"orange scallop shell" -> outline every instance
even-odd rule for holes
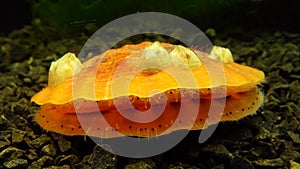
[[[138,59],[145,48],[153,43],[149,42],[144,42],[136,45],[126,45],[118,49],[112,49],[83,63],[83,69],[76,75],[53,87],[47,87],[35,95],[31,100],[41,106],[35,117],[38,124],[48,131],[52,131],[66,135],[87,135],[105,138],[118,137],[120,134],[128,136],[151,137],[169,133],[176,130],[189,129],[187,124],[193,123],[192,130],[202,129],[208,126],[219,122],[219,118],[213,118],[219,116],[221,121],[231,121],[238,120],[248,115],[255,113],[263,101],[263,95],[256,86],[264,80],[264,73],[259,70],[233,62],[223,64],[204,55],[199,57],[203,65],[191,70],[197,84],[197,90],[188,85],[184,86],[178,84],[171,75],[163,71],[151,74],[139,73],[133,78],[126,93],[113,94],[111,82],[115,72],[121,62],[125,61],[127,57],[135,57]],[[150,105],[149,99],[158,96],[164,93],[167,99],[167,103],[165,108],[158,118],[150,122],[142,123],[132,121],[124,117],[115,106],[113,100],[118,99],[128,96],[132,105],[142,113],[151,107],[150,115],[156,115],[161,106],[159,99],[156,104]],[[215,99],[216,102],[225,98],[211,98],[211,92],[213,88],[216,91],[222,88],[226,88],[226,97],[224,112],[214,112],[208,115],[209,109],[215,109],[211,105],[211,99]],[[215,77],[215,84],[211,83],[210,75],[206,66],[223,68],[226,81],[224,82]],[[180,124],[174,123],[178,116],[181,104],[185,104],[190,105],[191,109],[195,105],[199,106],[197,117],[192,118],[189,110],[186,110],[184,116],[180,116]],[[95,95],[90,95],[88,90],[83,88],[78,90],[75,97],[73,94],[73,81],[76,77],[81,87],[93,81],[91,88],[95,91]],[[132,67],[131,62],[125,63],[125,67],[122,71],[122,76],[126,76]],[[80,102],[85,105],[81,112],[76,112],[73,101]],[[160,44],[169,51],[173,49],[175,45],[163,43]],[[193,95],[201,96],[200,103],[193,100]],[[101,113],[90,105],[95,104],[96,100]],[[125,114],[129,114],[133,111],[129,108],[123,110]],[[152,91],[158,89],[162,92],[151,95]],[[92,77],[90,72],[96,72],[96,77]],[[81,126],[82,122],[89,125],[84,128]],[[181,99],[183,92],[188,99]],[[99,112],[105,118],[99,120]],[[185,73],[179,67],[178,73]],[[105,61],[99,63],[100,59]]]

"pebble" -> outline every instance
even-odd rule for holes
[[[254,151],[258,154],[259,154],[260,157],[265,158],[275,158],[277,155],[276,151],[274,149],[273,145],[271,143],[265,142],[260,141],[254,149],[255,149]]]
[[[274,126],[271,132],[271,136],[270,137],[274,139],[277,138],[281,138],[286,137],[287,134],[286,129],[286,128],[281,125],[277,125],[275,126]]]
[[[0,152],[0,159],[6,158],[7,159],[14,159],[20,157],[24,155],[25,151],[17,148],[15,147],[14,147],[11,146],[7,148]]]
[[[294,131],[298,128],[300,123],[299,122],[296,117],[292,117],[290,120],[289,124],[288,125],[288,129],[292,130],[293,131]]]
[[[10,137],[11,139],[11,132],[9,131],[1,131],[0,134],[0,149],[6,146],[11,144]]]
[[[3,165],[7,168],[24,168],[28,166],[28,161],[25,159],[14,159],[3,163]]]
[[[172,164],[167,168],[170,169],[200,169],[198,167],[194,166],[192,166],[188,164],[181,162],[177,162],[176,164]]]
[[[290,169],[299,169],[300,168],[300,164],[292,160],[288,161],[290,162]]]
[[[269,110],[263,110],[265,111],[261,111],[263,112],[261,113],[264,118],[269,124],[273,124],[275,120],[275,117],[273,112]]]
[[[24,139],[24,135],[25,137],[26,132],[18,129],[13,128],[12,131],[12,143],[19,143],[23,141]]]
[[[36,153],[36,149],[29,149],[27,155],[27,156],[30,160],[34,160],[38,158],[38,154]]]
[[[28,83],[26,84],[31,84],[32,82],[30,78],[26,77],[24,79],[23,77],[23,82]]]
[[[29,67],[30,69],[28,73],[28,74],[33,81],[35,81],[41,77],[39,76],[46,75],[47,75],[47,71],[48,72],[45,67],[41,66],[37,66],[35,67],[31,66]]]
[[[214,155],[216,157],[228,159],[231,159],[233,156],[226,148],[224,145],[219,144],[215,145],[211,144],[209,144],[207,145],[202,148],[201,147],[201,151],[210,153]]]
[[[98,168],[105,169],[112,168],[116,168],[116,155],[114,154],[112,154],[101,148],[100,146],[96,145],[94,148],[93,153],[91,155],[87,156],[88,158],[88,163],[90,164],[91,168]]]
[[[289,136],[292,140],[295,144],[296,143],[300,144],[300,140],[299,135],[298,133],[295,133],[291,131],[287,131],[287,132]]]
[[[258,132],[255,137],[256,140],[264,140],[270,137],[271,134],[269,130],[268,132],[268,130],[264,128],[260,128]]]
[[[259,154],[254,150],[256,149],[251,149],[249,150],[242,150],[238,152],[238,155],[242,156],[242,157],[252,161],[253,160],[257,160],[259,158]]]
[[[281,159],[288,160],[295,160],[300,159],[300,153],[298,151],[291,149],[293,147],[289,147],[283,151],[280,155]]]
[[[45,169],[70,169],[72,168],[68,165],[64,165],[62,166],[53,166],[42,168]]]
[[[57,141],[59,148],[61,152],[65,152],[70,149],[71,149],[71,145],[72,146],[70,141],[67,140],[60,135],[55,133],[52,133],[52,137]]]
[[[56,158],[58,161],[58,165],[70,164],[72,168],[75,168],[75,164],[76,166],[79,162],[79,159],[76,155],[73,154],[65,156],[63,155]]]
[[[48,155],[54,157],[56,154],[56,147],[52,144],[48,144],[44,146],[41,150],[41,151],[43,154]]]
[[[36,147],[34,148],[39,148],[47,143],[51,141],[51,138],[46,135],[47,134],[42,134],[41,136],[33,140],[32,141],[28,140],[29,142],[27,143],[31,146]]]
[[[155,169],[156,167],[155,168],[155,163],[153,161],[149,161],[149,159],[147,162],[143,160],[130,164],[126,165],[125,168],[126,169]]]
[[[42,156],[41,158],[36,161],[32,162],[27,169],[34,169],[41,168],[45,165],[47,165],[45,164],[49,165],[53,164],[54,161],[52,157],[48,156]]]
[[[4,141],[0,140],[0,148],[2,148],[11,144],[12,143],[8,140],[6,140]]]
[[[280,158],[275,158],[277,159],[260,159],[252,162],[255,166],[260,167],[281,167],[287,164]]]

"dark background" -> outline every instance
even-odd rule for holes
[[[229,29],[236,27],[242,27],[246,29],[281,29],[293,32],[299,32],[300,10],[300,1],[296,0],[226,0],[213,0],[209,1],[203,0],[179,1],[175,0],[153,1],[155,0],[141,1],[134,0],[130,1],[113,0],[115,1],[103,0],[51,0],[13,0],[1,2],[0,9],[0,35],[5,35],[13,30],[21,28],[25,25],[30,25],[35,18],[40,18],[43,23],[53,25],[58,31],[62,29],[71,29],[75,27],[80,27],[88,23],[94,23],[99,27],[117,18],[133,13],[146,11],[163,12],[173,14],[186,19],[197,25],[199,28],[206,29],[211,27],[217,30]]]

